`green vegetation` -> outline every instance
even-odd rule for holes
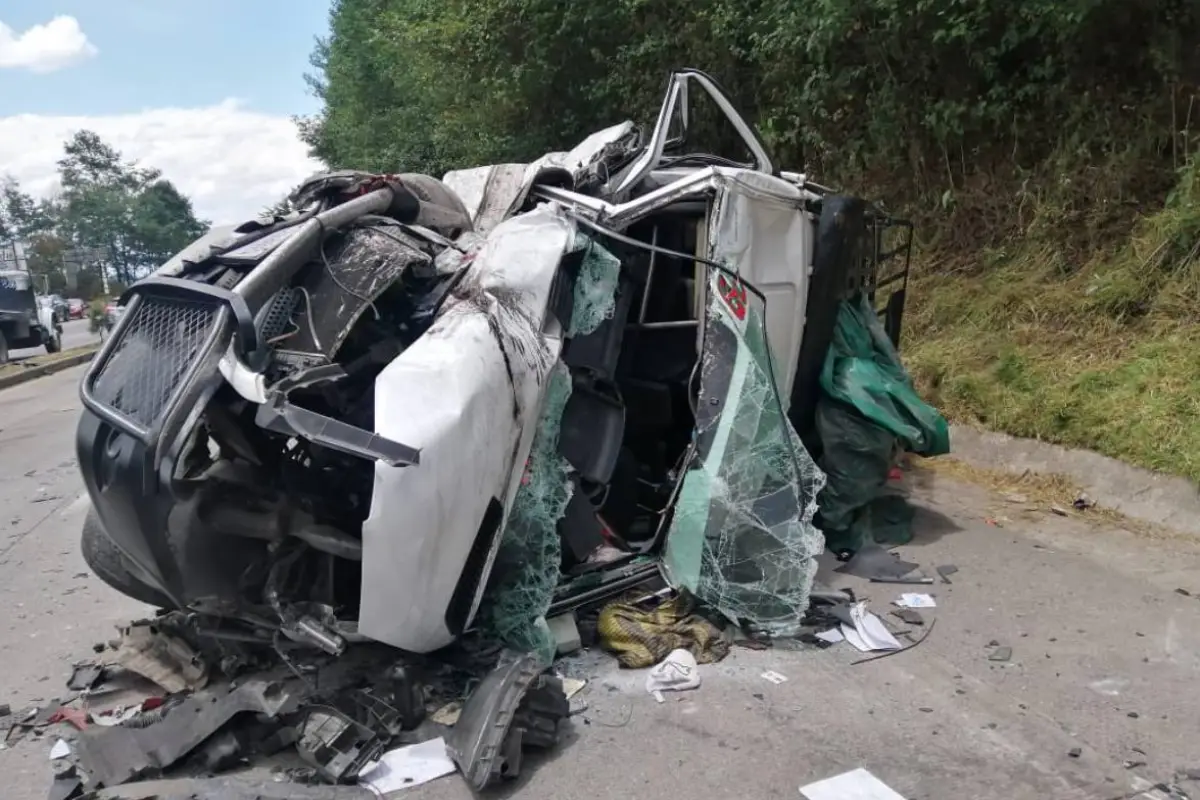
[[[50,293],[90,298],[101,292],[106,278],[113,294],[168,259],[207,229],[207,224],[195,218],[190,201],[157,171],[122,161],[121,154],[88,130],[80,130],[64,146],[64,157],[58,162],[61,191],[56,197],[39,201],[24,192],[12,178],[0,179],[0,240],[17,239],[25,243],[30,272],[48,277]],[[67,263],[77,267],[77,286],[67,289]]]
[[[588,132],[628,117],[651,120],[670,68],[697,65],[720,79],[784,163],[803,167],[825,184],[849,187],[918,222],[920,241],[906,334],[906,357],[924,389],[956,419],[979,419],[993,428],[1089,447],[1148,466],[1200,478],[1200,316],[1200,189],[1194,160],[1200,116],[1200,6],[1184,0],[625,0],[594,4],[537,0],[334,0],[330,36],[315,49],[311,84],[325,105],[318,116],[300,122],[304,137],[331,166],[434,173],[469,164],[523,161],[573,144]]]

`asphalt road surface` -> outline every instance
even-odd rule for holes
[[[923,613],[937,625],[918,648],[868,663],[844,642],[824,651],[736,648],[722,663],[700,666],[702,686],[655,702],[644,690],[645,672],[622,670],[598,652],[567,660],[560,668],[591,681],[581,696],[588,709],[572,718],[562,745],[540,760],[527,763],[514,787],[497,795],[560,800],[798,798],[798,786],[864,766],[908,800],[1103,800],[1163,796],[1137,792],[1200,760],[1200,551],[1191,540],[1139,536],[1037,511],[1019,513],[980,489],[917,472],[913,490],[920,503],[916,540],[899,553],[929,570],[951,562],[960,568],[951,585],[907,587],[843,579],[883,615],[901,591],[930,591],[939,606]],[[72,662],[93,657],[92,643],[113,638],[113,626],[148,611],[90,577],[78,552],[79,530],[86,505],[73,454],[79,367],[0,392],[0,641],[0,701],[17,710],[64,696]],[[4,800],[42,800],[47,794],[54,732],[0,752]],[[462,780],[452,775],[404,794],[416,798],[470,798]],[[997,645],[1012,647],[1010,661],[988,660]],[[761,677],[769,669],[788,678],[778,685]],[[1200,784],[1183,783],[1198,798]]]
[[[63,349],[67,350],[99,342],[100,336],[89,331],[89,321],[85,319],[69,320],[63,324]],[[10,351],[10,360],[16,361],[25,358],[47,354],[44,347],[15,349]]]

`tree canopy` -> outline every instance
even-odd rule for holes
[[[549,150],[567,148],[591,131],[627,118],[649,122],[669,69],[694,65],[721,80],[784,163],[817,174],[825,182],[853,183],[893,203],[942,220],[941,231],[971,241],[1012,232],[1019,190],[1043,200],[1052,195],[1069,210],[1089,205],[1100,191],[1119,204],[1160,197],[1195,140],[1188,130],[1200,113],[1192,102],[1200,69],[1200,6],[1183,0],[618,0],[599,4],[535,0],[334,0],[329,35],[315,47],[310,83],[324,106],[317,116],[301,121],[302,133],[316,155],[335,167],[440,172],[462,165],[531,159]],[[1061,180],[1067,170],[1079,173],[1073,183]]]
[[[88,295],[98,292],[104,277],[126,286],[169,258],[208,229],[207,223],[196,218],[190,200],[157,170],[123,160],[122,155],[93,132],[82,129],[64,144],[64,157],[57,163],[61,191],[53,198],[38,200],[22,190],[17,181],[9,177],[0,182],[0,239],[23,240],[31,271],[49,276],[52,292],[66,291],[66,262],[74,261],[82,270],[76,293]]]

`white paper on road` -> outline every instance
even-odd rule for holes
[[[58,739],[50,751],[50,760],[55,760],[68,757],[71,753],[71,749],[67,742],[62,739]]]
[[[395,791],[420,785],[452,773],[457,769],[454,762],[449,758],[443,738],[439,737],[428,741],[395,749],[386,753],[373,766],[369,766],[360,776],[359,784],[383,796]]]
[[[852,771],[804,786],[799,789],[800,793],[809,800],[906,800],[863,767]]]
[[[895,650],[902,649],[902,645],[898,642],[878,617],[867,611],[865,602],[860,602],[851,606],[850,615],[854,625],[841,624],[841,632],[852,646],[863,652],[882,650]]]
[[[828,642],[832,644],[841,642],[845,640],[845,638],[839,628],[833,628],[826,631],[817,633],[815,638]]]
[[[899,606],[909,608],[936,608],[936,603],[932,595],[921,593],[902,593],[896,603]]]

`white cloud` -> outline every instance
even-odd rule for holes
[[[21,68],[37,73],[47,73],[73,65],[97,54],[98,50],[89,40],[74,17],[61,15],[53,18],[50,22],[33,26],[20,34],[0,21],[0,68]]]
[[[197,216],[219,223],[237,222],[248,217],[280,199],[301,180],[322,167],[308,156],[291,119],[245,110],[236,100],[227,100],[218,105],[204,108],[156,109],[131,114],[85,117],[23,115],[0,117],[0,171],[13,175],[27,192],[46,197],[58,190],[57,162],[63,155],[62,144],[81,128],[91,130],[122,153],[125,160],[136,160],[141,166],[157,168],[193,201]]]

